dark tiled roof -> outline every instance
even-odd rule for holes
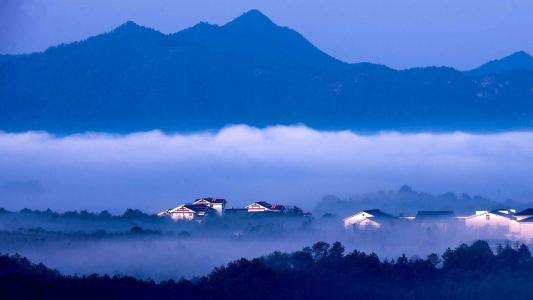
[[[204,200],[211,203],[220,203],[224,204],[228,202],[225,199],[221,198],[208,197],[206,198],[199,198],[194,201],[196,202],[202,200]]]
[[[490,212],[499,211],[511,211],[511,209],[507,208],[496,208],[498,209],[494,209]]]
[[[197,213],[202,212],[212,212],[216,211],[214,209],[209,207],[205,205],[189,204],[187,204],[183,206],[188,209],[192,210]]]
[[[254,202],[266,208],[271,209],[272,207],[272,205],[271,204],[264,201],[257,201],[259,202]]]
[[[419,211],[416,216],[415,219],[416,220],[439,219],[445,219],[454,218],[455,216],[454,212],[452,211]]]
[[[373,215],[376,218],[396,218],[394,216],[383,212],[379,209],[372,209],[370,210],[364,210],[363,212]]]
[[[271,204],[267,202],[263,201],[256,201],[258,202],[253,202],[260,205],[270,210],[276,210],[281,211],[285,210],[285,207],[283,205]]]
[[[530,208],[526,209],[514,215],[519,216],[526,216],[530,215],[533,216],[533,208]]]
[[[264,201],[257,201],[249,205],[257,204],[262,206],[268,209],[272,209],[273,206],[269,203]]]
[[[526,218],[522,220],[521,220],[517,222],[529,223],[533,223],[533,217],[530,217]]]
[[[505,209],[495,209],[497,210],[490,211],[490,213],[496,215],[504,217],[510,219],[515,219],[513,214],[508,214],[500,212],[502,210],[507,210]]]

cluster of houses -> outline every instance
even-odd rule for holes
[[[400,226],[409,222],[426,227],[433,227],[441,230],[445,230],[450,226],[463,226],[471,230],[486,230],[492,232],[499,232],[505,234],[508,238],[524,239],[528,240],[533,239],[533,207],[519,212],[513,209],[499,209],[488,211],[476,211],[475,214],[467,216],[457,216],[451,211],[420,211],[414,216],[396,216],[384,212],[378,209],[365,210],[344,218],[344,225],[346,229],[357,230],[368,230],[379,229],[396,226]]]
[[[513,209],[499,209],[488,211],[476,211],[474,215],[458,216],[452,211],[420,211],[414,216],[397,216],[384,212],[379,209],[364,210],[344,218],[344,228],[351,230],[372,230],[389,228],[411,224],[415,224],[424,228],[434,228],[440,230],[446,230],[452,226],[461,226],[471,230],[486,230],[490,232],[497,232],[505,234],[507,238],[533,240],[533,207],[519,212]],[[165,210],[159,213],[159,217],[169,217],[173,220],[202,220],[207,217],[241,213],[252,214],[283,214],[289,212],[286,206],[273,204],[262,201],[254,202],[242,208],[226,208],[227,200],[220,198],[210,197],[206,198],[198,198],[194,202],[182,204],[174,208]],[[308,215],[299,210],[297,214]]]
[[[220,198],[209,197],[207,198],[198,198],[193,202],[179,205],[174,208],[165,210],[159,213],[158,216],[163,217],[169,217],[174,220],[201,220],[209,216],[214,216],[216,215],[221,216],[226,214],[245,213],[285,213],[286,207],[282,205],[271,204],[263,201],[254,202],[243,208],[232,208],[226,209],[227,200]]]

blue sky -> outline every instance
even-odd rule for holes
[[[24,53],[43,50],[52,45],[76,40],[107,31],[128,20],[157,29],[165,33],[175,32],[201,21],[222,24],[250,9],[257,8],[278,24],[288,26],[300,32],[321,49],[338,58],[350,62],[366,61],[385,64],[397,68],[434,65],[447,65],[462,69],[469,69],[494,58],[498,58],[519,50],[533,53],[533,1],[525,0],[369,0],[296,0],[292,1],[280,0],[256,1],[184,0],[180,1],[162,0],[141,1],[136,0],[1,0],[0,5],[0,53]]]

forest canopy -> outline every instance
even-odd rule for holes
[[[369,254],[355,250],[347,254],[343,245],[338,242],[332,243],[320,242],[291,253],[274,252],[269,255],[249,260],[243,258],[216,268],[208,275],[190,280],[168,281],[157,282],[120,276],[65,276],[40,264],[36,265],[22,256],[0,255],[0,291],[9,299],[172,299],[351,299],[359,296],[370,299],[502,299],[512,295],[513,299],[530,299],[533,295],[533,261],[528,247],[524,245],[501,245],[493,249],[484,241],[477,241],[470,245],[463,244],[454,249],[447,249],[442,255],[432,254],[425,258],[401,256],[391,260],[382,260],[374,253]]]

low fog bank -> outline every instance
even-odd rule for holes
[[[118,274],[158,280],[185,278],[205,275],[216,267],[242,257],[251,258],[262,256],[276,251],[291,252],[319,241],[331,242],[341,241],[349,252],[354,249],[378,254],[382,259],[395,258],[401,255],[424,257],[431,253],[442,253],[447,247],[455,247],[462,243],[469,243],[481,238],[489,240],[494,246],[498,243],[506,244],[505,232],[468,232],[460,224],[450,223],[445,230],[432,227],[420,227],[413,222],[377,231],[350,231],[344,229],[342,218],[331,214],[320,216],[289,216],[265,214],[240,214],[206,219],[203,223],[182,221],[177,222],[131,210],[120,216],[113,216],[106,212],[95,214],[84,212],[58,214],[51,211],[29,211],[13,212],[2,210],[0,214],[0,253],[18,253],[36,262],[41,262],[66,274]]]
[[[321,240],[332,243],[340,239],[349,251],[356,249],[361,251],[377,253],[382,258],[394,258],[404,254],[410,257],[425,257],[432,252],[441,253],[448,247],[457,247],[463,240],[457,239],[433,242],[421,247],[420,243],[416,243],[410,246],[403,244],[389,244],[384,240],[380,242],[374,241],[370,242],[371,238],[367,237],[364,241],[339,236],[335,239],[324,236],[320,239],[315,239],[311,236],[280,239],[267,238],[260,240],[198,239],[179,239],[164,237],[136,238],[117,240],[71,241],[66,240],[43,243],[29,247],[17,248],[2,246],[0,253],[18,253],[36,262],[40,262],[65,274],[72,275],[89,275],[95,273],[100,274],[133,276],[140,279],[146,279],[150,278],[158,281],[163,280],[185,278],[189,279],[207,274],[217,267],[243,257],[250,259],[269,254],[276,251],[289,252],[295,251]],[[465,239],[464,242],[471,242],[476,239]],[[502,239],[501,243],[506,244]]]
[[[390,132],[370,135],[363,135],[348,131],[318,131],[302,126],[277,126],[260,129],[242,125],[228,127],[219,131],[184,134],[167,134],[157,131],[119,135],[90,133],[66,136],[54,136],[44,132],[0,133],[0,201],[2,207],[18,210],[27,207],[42,209],[50,208],[61,211],[79,209],[121,211],[128,207],[135,207],[148,212],[155,212],[198,197],[211,196],[228,198],[230,206],[238,207],[257,200],[298,205],[310,210],[327,193],[343,198],[356,193],[382,189],[395,189],[404,183],[432,193],[458,192],[484,196],[500,201],[511,198],[517,201],[530,201],[532,197],[533,167],[533,132],[514,132],[487,134],[452,133],[440,134],[427,133],[407,134]]]

